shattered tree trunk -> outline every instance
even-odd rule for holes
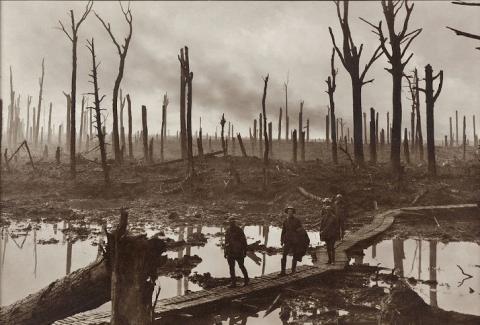
[[[331,146],[332,154],[332,159],[335,165],[338,163],[337,140],[337,131],[335,123],[336,119],[335,114],[335,110],[334,93],[336,89],[336,79],[337,71],[335,68],[334,60],[335,56],[335,51],[333,49],[331,59],[331,75],[326,79],[327,87],[327,93],[329,96],[329,111],[326,118],[327,145],[328,144],[329,132],[329,126],[331,123],[331,128],[332,148]],[[330,115],[330,121],[328,120]]]
[[[432,68],[429,63],[425,68],[425,81],[426,85],[425,89],[426,101],[426,113],[427,135],[428,166],[428,170],[430,175],[435,176],[436,174],[435,142],[434,135],[434,106],[435,102],[440,94],[442,88],[443,82],[443,73],[442,69],[434,78]],[[439,76],[439,85],[434,95],[433,82]]]
[[[473,115],[473,128],[474,144],[475,149],[478,145],[478,138],[476,132],[476,126],[475,119],[475,115]]]
[[[267,127],[266,104],[266,99],[269,76],[268,74],[264,79],[264,86],[262,100],[263,123],[263,129],[264,147],[265,145],[263,159],[264,157],[263,176],[263,186],[265,190],[268,182],[268,178],[267,174],[268,172],[269,158],[269,136],[267,132]],[[262,118],[261,120],[262,115],[260,115],[260,123],[262,123]],[[271,132],[271,123],[270,125],[270,134]]]
[[[81,152],[82,148],[83,135],[84,129],[84,123],[85,105],[85,98],[83,95],[82,100],[81,110],[80,119],[80,128],[78,146],[78,151]]]
[[[463,138],[462,136],[463,144],[463,160],[466,160],[466,116],[464,116],[463,119]]]
[[[123,96],[122,89],[120,89],[120,134],[121,144],[120,144],[122,160],[123,161],[125,153],[126,146],[125,135],[124,121],[123,121],[126,98],[124,97]]]
[[[273,132],[272,127],[273,129],[272,122],[269,122],[268,125],[268,139],[270,154],[270,156],[273,156]]]
[[[370,161],[372,164],[376,164],[377,162],[376,141],[376,135],[375,125],[376,127],[375,118],[375,112],[374,108],[370,108]]]
[[[227,155],[227,150],[224,133],[224,128],[226,121],[224,117],[224,114],[222,114],[222,117],[220,122],[221,126],[221,143],[223,152],[223,156],[226,157]]]
[[[132,132],[132,122],[131,105],[131,101],[130,96],[128,93],[126,97],[127,98],[128,120],[128,132],[129,158],[132,159],[133,159],[133,151]]]
[[[292,159],[293,163],[297,163],[297,130],[293,130],[292,135],[292,148],[293,152]]]
[[[403,142],[404,150],[404,154],[405,160],[407,164],[410,164],[410,155],[409,146],[408,142],[409,142],[407,134],[408,134],[407,128],[404,128],[404,138]]]
[[[52,129],[51,121],[52,107],[52,103],[50,102],[49,114],[48,121],[48,130],[47,143],[49,144],[51,143]]]
[[[280,107],[279,111],[278,128],[278,140],[280,143],[281,137],[282,121],[282,108]]]
[[[178,58],[180,62],[180,135],[181,157],[185,160],[187,157],[187,145],[186,122],[186,78],[184,68],[185,57],[184,56],[184,51],[183,47],[180,51],[180,55]]]
[[[459,141],[458,124],[458,110],[456,110],[455,113],[455,117],[456,125],[455,130],[456,134],[455,141],[455,145],[457,146],[459,145]]]
[[[305,131],[301,131],[300,134],[300,157],[302,162],[305,162]]]
[[[452,121],[452,117],[449,117],[450,134],[450,144],[449,142],[450,147],[453,147],[453,134]]]
[[[42,72],[41,76],[39,80],[39,86],[40,86],[38,102],[37,111],[37,117],[35,133],[34,137],[34,141],[35,147],[38,145],[38,141],[39,129],[40,121],[41,107],[43,92],[44,72],[44,59],[42,59]]]
[[[237,137],[240,147],[243,157],[247,157],[247,155],[243,142],[242,138],[239,132],[237,135]]]
[[[366,114],[364,111],[363,115],[363,119],[364,131],[364,135],[365,141],[364,139],[364,144],[368,144],[367,135],[366,118]]]
[[[326,132],[326,141],[327,145],[329,144],[330,140],[330,126],[329,128],[330,120],[329,122],[330,116],[332,114],[327,114],[325,118],[325,122],[326,128],[325,126]]]
[[[109,171],[109,167],[107,163],[107,159],[105,141],[105,136],[104,127],[102,127],[101,101],[104,97],[100,98],[99,94],[99,90],[97,74],[97,70],[98,66],[96,62],[95,50],[93,37],[91,41],[87,41],[88,45],[87,46],[91,53],[92,59],[92,68],[91,72],[92,81],[94,89],[94,105],[95,115],[97,134],[99,144],[101,159],[102,168],[104,173],[104,180],[106,184],[110,183]]]
[[[144,158],[145,162],[150,162],[149,159],[148,137],[147,117],[147,113],[146,106],[142,104],[142,126],[143,142],[143,146]]]
[[[152,296],[157,276],[158,255],[165,251],[165,244],[159,239],[147,239],[146,235],[129,236],[125,235],[128,219],[128,214],[122,209],[120,223],[116,232],[107,235],[108,242],[113,244],[109,252],[109,256],[112,264],[111,285],[111,293],[112,309],[110,324],[115,325],[142,324],[148,325],[153,323],[153,315]]]

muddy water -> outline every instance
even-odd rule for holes
[[[364,250],[364,257],[357,258],[356,262],[382,266],[396,269],[396,274],[406,277],[412,277],[418,280],[434,280],[438,284],[426,284],[418,282],[412,287],[426,303],[436,307],[468,314],[480,315],[480,245],[472,242],[457,242],[443,243],[435,241],[430,241],[411,239],[406,240],[395,239],[382,241]],[[458,266],[462,268],[464,272],[472,276],[472,279],[464,275]]]
[[[0,244],[0,305],[8,305],[46,286],[55,280],[64,276],[77,269],[87,265],[96,259],[99,253],[97,243],[103,240],[99,227],[85,226],[98,235],[89,235],[72,243],[62,230],[75,226],[62,222],[55,224],[39,223],[28,226],[28,223],[15,223],[1,229]],[[192,272],[204,273],[209,271],[213,277],[229,277],[228,267],[221,248],[224,229],[217,227],[183,227],[174,229],[165,229],[166,236],[177,240],[182,239],[187,240],[194,232],[201,232],[207,236],[208,241],[203,247],[187,247],[180,251],[166,253],[170,257],[181,257],[185,255],[197,255],[202,258],[202,262],[194,268]],[[263,274],[274,272],[279,270],[281,255],[251,254],[246,258],[245,263],[251,277],[259,276]],[[196,291],[202,289],[197,285],[190,282],[187,277],[176,279],[162,276],[156,281],[161,288],[160,299],[184,294],[189,291]],[[259,241],[269,247],[280,247],[280,237],[281,229],[270,226],[245,226],[244,230],[249,243]],[[319,234],[315,233],[309,233],[312,247],[320,245]],[[148,224],[144,230],[151,235],[159,230]],[[39,244],[43,240],[52,240],[59,241],[52,244]],[[303,264],[312,264],[310,256],[306,256],[303,260]],[[106,310],[110,307],[106,304],[99,309]]]

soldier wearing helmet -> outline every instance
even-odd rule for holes
[[[239,267],[243,274],[244,278],[244,286],[248,285],[249,281],[248,273],[244,265],[244,259],[246,255],[247,251],[247,244],[246,237],[242,229],[237,225],[234,217],[230,217],[228,220],[229,227],[227,228],[225,236],[225,247],[224,256],[227,260],[229,267],[230,275],[231,279],[231,283],[229,287],[236,287],[235,263],[238,263]]]
[[[295,253],[299,251],[298,248],[298,233],[301,232],[302,226],[301,221],[295,216],[296,210],[292,205],[288,205],[284,210],[288,217],[284,220],[282,229],[281,238],[281,245],[283,246],[283,250],[281,262],[281,271],[280,275],[285,275],[286,265],[286,261],[287,257],[290,253],[294,254],[292,261],[292,273],[295,272],[296,268],[297,261],[301,260],[301,256]]]

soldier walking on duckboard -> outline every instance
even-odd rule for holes
[[[225,248],[224,255],[228,262],[231,280],[230,288],[236,287],[235,262],[237,262],[241,271],[242,271],[244,278],[244,286],[248,285],[249,279],[247,271],[244,265],[244,259],[246,255],[247,251],[247,243],[245,235],[242,229],[236,225],[236,220],[232,217],[228,218],[229,226],[226,231],[225,240]]]

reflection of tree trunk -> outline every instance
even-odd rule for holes
[[[67,249],[66,266],[66,275],[70,274],[71,270],[71,266],[72,252],[72,244],[69,240],[67,243]]]
[[[34,276],[36,279],[37,273],[37,245],[36,234],[36,230],[34,227],[34,236],[33,240],[34,250]]]
[[[405,276],[404,275],[403,262],[404,257],[405,259],[404,251],[403,240],[399,239],[394,239],[392,240],[393,244],[394,264],[395,269],[399,270],[398,271],[398,275],[401,277]]]
[[[420,281],[421,277],[421,267],[422,259],[421,261],[422,251],[422,241],[420,240],[418,240],[418,249],[419,253],[418,262],[418,278]]]
[[[437,277],[436,270],[437,272],[437,242],[435,241],[430,241],[429,244],[429,269],[430,275],[429,279],[432,281],[436,281],[434,283],[430,285],[430,305],[433,307],[438,307],[437,300],[437,293],[436,289],[437,285],[436,283]]]
[[[372,259],[376,258],[376,244],[373,244],[372,247],[372,252],[371,250],[372,255]]]
[[[262,253],[263,257],[261,258],[263,258],[262,265],[262,276],[265,275],[266,263],[266,254],[264,253]]]
[[[268,225],[264,225],[263,228],[264,241],[264,245],[267,246],[268,244],[269,231],[269,227]]]

